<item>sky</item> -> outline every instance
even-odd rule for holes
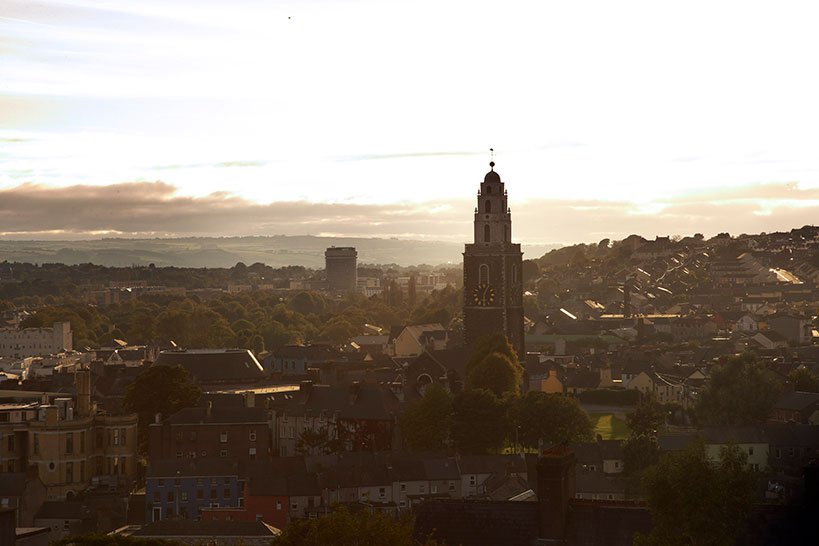
[[[0,0],[0,238],[57,238],[307,234],[469,241],[476,192],[494,147],[497,170],[507,184],[516,240],[529,244],[589,242],[637,233],[646,236],[776,231],[815,223],[819,215],[819,34],[814,31],[819,9],[808,2],[603,2],[267,0]]]

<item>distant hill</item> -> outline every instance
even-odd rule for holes
[[[153,264],[157,266],[198,267],[230,267],[241,261],[248,265],[259,262],[275,267],[298,265],[313,268],[324,268],[324,250],[331,246],[352,246],[358,249],[359,263],[382,264],[394,263],[403,266],[423,264],[436,265],[451,263],[456,264],[462,261],[463,244],[448,242],[369,238],[343,238],[304,236],[273,236],[265,237],[126,239],[23,241],[0,240],[0,262],[59,263],[70,265],[86,263],[117,267]],[[524,245],[525,258],[535,258],[560,245]]]

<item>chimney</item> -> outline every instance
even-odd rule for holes
[[[632,282],[630,278],[627,278],[624,283],[623,290],[623,314],[624,318],[628,318],[632,316],[630,300],[631,286]]]
[[[243,396],[244,406],[247,408],[251,408],[255,407],[255,392],[251,391],[244,391]]]
[[[572,450],[564,445],[558,445],[544,451],[538,461],[537,466],[537,487],[539,522],[539,538],[549,540],[564,541],[570,499],[575,496],[575,472],[576,458]]]
[[[86,369],[80,369],[75,372],[75,381],[77,392],[77,416],[81,418],[84,417],[88,417],[91,413],[91,385],[90,370]]]
[[[357,400],[360,393],[360,389],[361,385],[358,381],[354,381],[349,388],[349,395],[348,399],[349,405],[353,405]]]

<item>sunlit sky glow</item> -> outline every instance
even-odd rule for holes
[[[467,240],[474,195],[494,146],[499,170],[509,189],[517,239],[527,242],[578,242],[638,232],[645,236],[733,230],[753,232],[795,228],[819,218],[819,94],[817,10],[810,2],[561,2],[233,0],[0,0],[0,237],[107,234],[336,234]],[[71,193],[105,201],[133,220],[126,226],[106,214],[75,220],[84,211],[57,206]],[[188,198],[206,216],[217,207],[235,212],[221,224],[162,223]],[[116,202],[116,195],[136,195],[154,181],[162,181],[152,203]],[[22,199],[30,209],[24,217],[9,204]],[[315,219],[315,204],[334,204]],[[109,187],[111,192],[84,192],[85,186]],[[259,221],[238,221],[242,211],[259,217]]]

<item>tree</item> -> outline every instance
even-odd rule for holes
[[[577,400],[560,395],[534,391],[529,391],[521,398],[513,402],[510,412],[511,425],[518,428],[518,441],[524,446],[537,448],[539,439],[551,444],[585,441],[592,439],[593,428],[589,417],[580,407]]]
[[[401,436],[408,447],[414,450],[440,450],[445,448],[448,444],[453,422],[453,396],[439,384],[434,383],[429,386],[421,399],[410,403],[400,417]]]
[[[665,424],[665,412],[661,404],[652,396],[648,396],[640,401],[633,412],[627,414],[626,419],[630,432],[631,436],[656,436],[661,426]]]
[[[368,509],[362,505],[363,509],[355,511],[342,507],[319,519],[295,519],[286,526],[281,534],[273,540],[272,546],[311,546],[315,545],[332,546],[364,545],[373,546],[432,546],[436,543],[428,539],[422,543],[413,538],[413,522],[411,517],[406,515],[395,520],[388,514]]]
[[[202,391],[191,380],[186,370],[180,366],[173,366],[155,365],[148,368],[138,375],[134,381],[127,388],[123,404],[124,410],[138,413],[139,419],[140,444],[144,449],[147,438],[147,428],[157,413],[166,417],[171,415],[183,408],[196,406]]]
[[[485,389],[493,392],[496,396],[501,397],[507,393],[518,394],[522,374],[519,365],[514,364],[508,356],[497,352],[493,352],[486,356],[476,365],[472,367],[467,376],[467,388],[472,389]]]
[[[712,425],[750,425],[762,422],[768,417],[781,391],[781,385],[775,374],[758,362],[752,354],[747,353],[740,356],[731,358],[726,364],[714,368],[708,385],[701,395],[696,406],[696,416],[701,423]]]
[[[496,396],[500,397],[507,393],[518,394],[521,382],[522,370],[515,352],[505,335],[501,334],[496,334],[491,336],[486,336],[478,341],[466,366],[466,383],[468,389],[487,389],[493,392]]]
[[[637,436],[630,436],[623,444],[624,470],[625,474],[635,475],[639,474],[651,466],[657,463],[659,459],[659,447],[655,438],[647,435],[639,435]]]
[[[506,416],[506,404],[489,390],[476,389],[463,392],[455,397],[453,406],[454,410],[452,430],[452,437],[459,450],[464,453],[484,453],[498,449],[504,442],[508,428],[508,422]]]
[[[661,458],[658,464],[646,470],[643,480],[654,527],[648,535],[636,537],[635,543],[639,546],[672,546],[695,545],[718,546],[744,543],[747,525],[754,499],[755,474],[747,468],[747,455],[735,446],[724,447],[717,462],[708,459],[704,443],[699,441],[685,451],[667,454]]]
[[[819,392],[819,378],[803,365],[790,372],[787,376],[787,380],[794,386],[794,390],[802,392],[811,392],[815,393]]]

